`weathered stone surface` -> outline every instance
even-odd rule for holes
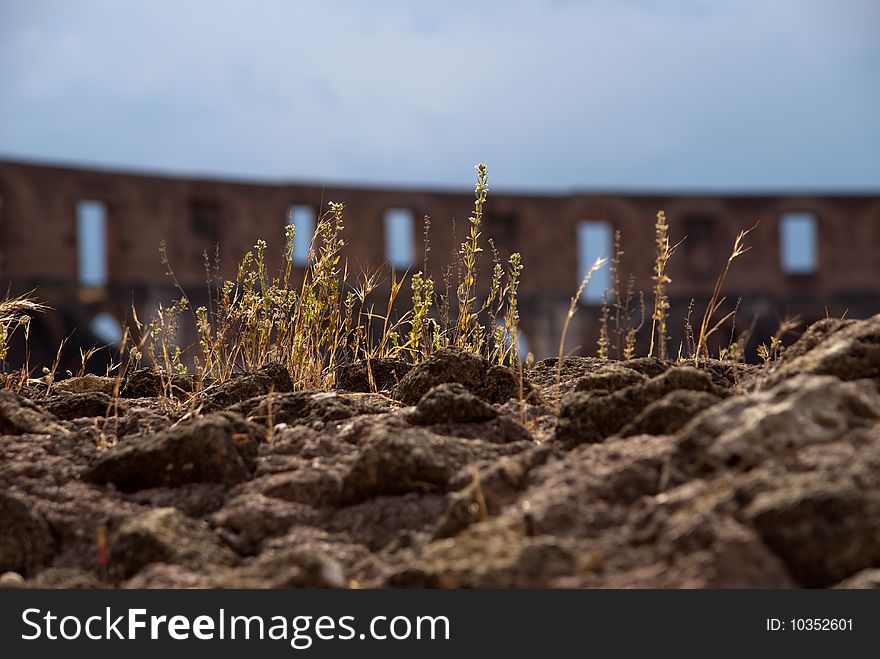
[[[544,389],[548,389],[556,384],[558,374],[562,383],[567,383],[571,386],[581,378],[607,365],[607,361],[598,358],[574,355],[564,358],[561,373],[558,373],[558,358],[548,358],[537,362],[529,372],[530,380]]]
[[[209,589],[300,588],[342,588],[347,586],[344,570],[334,559],[304,550],[283,549],[268,551],[238,567],[214,569],[210,574],[180,565],[164,563],[155,563],[148,566],[131,579],[122,584],[124,588],[205,588]]]
[[[121,491],[131,492],[148,488],[166,486],[172,487],[188,483],[208,482],[221,483],[229,486],[247,479],[251,476],[261,429],[232,413],[225,413],[206,416],[153,435],[132,437],[122,444],[110,449],[90,466],[82,476],[86,481],[99,484],[112,483]]]
[[[87,392],[85,393],[65,394],[52,396],[41,402],[43,407],[50,413],[63,420],[70,420],[87,417],[101,417],[113,413],[115,409],[125,411],[125,403],[114,409],[113,400],[108,394],[100,392]]]
[[[656,552],[648,572],[655,572],[650,578],[652,583],[658,587],[695,588],[790,588],[798,585],[791,578],[784,562],[770,550],[753,529],[730,515],[718,510],[706,510],[698,500],[666,516],[662,512],[662,503],[655,514],[661,521],[649,546],[654,547]],[[618,576],[623,579],[615,585],[626,587],[640,587],[639,571],[630,568]]]
[[[447,495],[442,492],[410,492],[400,495],[381,495],[339,509],[329,518],[325,528],[332,532],[346,535],[353,541],[367,548],[372,552],[384,552],[389,555],[404,549],[411,549],[428,540],[447,507]]]
[[[112,576],[119,581],[129,578],[151,563],[168,563],[181,565],[193,570],[204,571],[225,565],[232,565],[235,561],[235,556],[229,549],[223,546],[217,537],[204,522],[190,518],[173,508],[157,508],[129,520],[118,529],[111,539],[109,568]]]
[[[729,469],[746,470],[758,466],[771,457],[792,454],[799,449],[812,444],[828,443],[840,437],[849,430],[866,427],[880,419],[880,398],[872,384],[861,382],[843,382],[835,377],[798,375],[771,389],[743,396],[734,397],[717,404],[697,417],[683,428],[677,441],[677,449],[673,464],[684,479],[714,470]]]
[[[262,479],[260,486],[262,493],[273,498],[294,503],[300,503],[315,506],[326,505],[337,500],[343,476],[323,470],[298,469],[298,470],[269,475]]]
[[[0,589],[17,589],[26,587],[26,582],[23,576],[16,572],[11,571],[0,573]]]
[[[629,369],[634,370],[644,375],[650,379],[661,375],[670,369],[674,367],[674,362],[661,360],[656,357],[637,357],[620,363]]]
[[[509,398],[519,398],[519,385],[518,376],[511,370],[505,367],[491,364],[488,360],[474,354],[450,348],[446,348],[435,353],[426,361],[414,367],[392,391],[392,397],[408,405],[415,405],[432,388],[443,383],[457,383],[463,385],[474,395],[490,403],[505,403]],[[530,382],[523,382],[524,396],[531,398],[537,395]]]
[[[154,433],[165,429],[176,420],[172,407],[167,409],[164,413],[162,404],[147,407],[139,406],[125,399],[118,399],[118,407],[111,405],[109,416],[99,422],[102,430],[109,435],[120,438],[141,433]],[[68,411],[72,415],[85,409],[74,407]],[[87,423],[95,427],[94,421],[88,418]],[[96,403],[89,411],[97,411],[98,407]],[[76,419],[75,415],[72,420]]]
[[[98,392],[109,396],[113,394],[118,381],[114,378],[99,376],[92,374],[87,374],[80,377],[73,377],[58,381],[52,388],[57,392],[78,394]]]
[[[196,403],[205,413],[229,408],[236,404],[257,397],[267,395],[271,392],[278,394],[293,391],[293,385],[287,368],[281,364],[273,363],[262,367],[255,371],[239,375],[228,381],[207,387]]]
[[[646,382],[649,378],[641,373],[628,367],[615,363],[610,363],[577,380],[575,386],[575,391],[598,393],[609,393],[630,386]]]
[[[880,568],[871,568],[861,571],[835,585],[834,588],[839,589],[880,589]]]
[[[794,577],[804,587],[825,587],[830,586],[859,571],[880,564],[880,493],[863,493],[851,482],[828,482],[824,477],[807,474],[788,478],[775,489],[758,495],[745,512],[747,518],[757,530],[765,542],[785,563]]]
[[[340,503],[350,504],[383,494],[402,494],[408,492],[446,491],[451,478],[457,470],[475,459],[476,453],[475,447],[469,441],[435,435],[425,430],[412,429],[392,435],[381,432],[372,437],[363,448],[342,483]]]
[[[646,406],[636,417],[619,431],[619,435],[624,437],[642,434],[659,435],[673,434],[693,419],[697,414],[721,401],[719,397],[713,394],[701,391],[680,390],[671,392]]]
[[[849,319],[825,318],[810,325],[793,344],[784,348],[780,361],[789,362],[804,355],[838,331],[854,324],[856,320]]]
[[[829,319],[815,324],[808,329],[802,337],[783,353],[780,364],[767,380],[767,385],[772,386],[797,374],[830,375],[846,380],[880,377],[880,314],[865,320],[843,320]]]
[[[563,447],[571,447],[583,443],[597,443],[619,431],[651,403],[674,391],[687,390],[709,393],[719,397],[727,394],[726,390],[714,384],[712,376],[705,371],[687,366],[673,367],[645,382],[632,385],[609,394],[593,393],[580,391],[569,394],[563,399],[556,430],[556,442]]]
[[[630,438],[611,438],[606,443],[581,445],[542,466],[535,467],[528,474],[526,484],[515,505],[527,515],[530,531],[535,534],[588,538],[617,533],[626,529],[628,519],[640,502],[657,495],[662,491],[664,472],[673,447],[666,437],[639,436]]]
[[[118,584],[121,589],[202,589],[209,588],[209,576],[181,565],[171,564],[158,562],[147,565],[131,578]]]
[[[31,507],[26,499],[19,495],[4,492],[0,492],[0,573],[10,571],[16,572],[26,576],[32,575],[49,562],[54,552],[54,540],[49,525],[43,517]]]
[[[463,385],[456,383],[445,383],[432,388],[419,400],[412,418],[415,423],[426,425],[441,423],[478,423],[491,420],[498,416],[498,412],[492,407],[474,395]]]
[[[0,435],[17,435],[29,433],[38,434],[65,434],[69,431],[60,424],[55,416],[39,407],[32,402],[7,391],[0,391]]]
[[[359,362],[342,366],[338,369],[336,385],[339,389],[354,392],[390,391],[412,369],[412,365],[401,360],[382,358]]]
[[[88,571],[76,568],[54,568],[50,567],[40,571],[34,579],[28,581],[26,585],[28,588],[53,589],[99,589],[106,588],[110,585],[106,581],[102,581],[95,572]]]
[[[394,587],[467,588],[523,588],[540,586],[559,576],[575,572],[579,566],[579,558],[556,539],[549,537],[530,537],[525,534],[525,526],[520,522],[503,518],[474,525],[455,538],[437,540],[427,545],[415,561],[391,574],[386,585]]]
[[[46,401],[45,388],[33,387],[0,399],[24,425],[0,437],[0,479],[26,507],[0,517],[17,531],[0,530],[0,553],[16,554],[8,540],[25,527],[43,540],[23,554],[1,580],[7,587],[362,587],[401,586],[726,588],[870,585],[880,560],[876,531],[880,526],[880,387],[876,378],[845,381],[838,377],[794,374],[771,388],[763,381],[775,366],[754,368],[701,359],[698,368],[651,359],[615,362],[573,357],[565,361],[562,386],[557,387],[552,364],[536,366],[531,375],[550,381],[537,405],[514,398],[495,404],[459,382],[430,387],[412,408],[375,393],[267,392],[230,404],[231,410],[199,416],[200,397],[185,409],[163,396],[120,400],[119,414],[104,418],[105,393],[57,394]],[[152,543],[154,554],[104,569],[95,545],[105,527],[117,558],[127,545],[115,536],[141,524],[150,511],[172,508],[170,523],[149,525],[149,543],[128,539],[132,553]],[[804,346],[783,356],[780,365],[807,355],[856,323],[825,323]],[[574,427],[574,442],[557,436],[558,392],[572,400],[591,401],[576,414],[563,413],[560,424]],[[205,541],[210,549],[176,552]],[[72,418],[58,421],[45,407]],[[589,432],[601,440],[583,442]]]
[[[150,368],[142,368],[130,372],[126,377],[124,386],[120,392],[120,396],[127,398],[151,398],[170,394],[176,397],[182,398],[193,392],[193,380],[191,376],[174,373],[169,377],[165,374]]]
[[[337,561],[325,555],[301,549],[292,549],[269,550],[239,568],[219,573],[208,581],[209,587],[242,589],[263,588],[343,588],[348,585],[343,568]]]
[[[210,522],[228,544],[241,554],[250,555],[256,552],[259,547],[273,538],[285,534],[291,527],[304,522],[317,522],[317,512],[307,505],[257,493],[249,492],[240,495],[227,502],[221,509],[210,516]]]
[[[270,417],[273,425],[281,423],[292,425],[296,424],[309,425],[321,429],[329,422],[342,420],[361,414],[374,414],[383,412],[388,410],[354,398],[339,395],[334,392],[311,391],[291,392],[261,396],[247,400],[230,407],[231,411],[237,412],[262,425],[268,424]]]
[[[503,458],[496,463],[476,472],[468,485],[451,495],[448,510],[435,531],[434,538],[441,538],[454,536],[470,525],[492,516],[500,515],[504,508],[516,499],[525,486],[527,476],[532,469],[543,464],[552,458],[553,452],[547,447],[539,446],[517,455]]]

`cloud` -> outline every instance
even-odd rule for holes
[[[69,2],[36,0],[13,9],[0,26],[0,153],[215,174],[438,185],[469,185],[473,161],[489,161],[495,187],[542,189],[578,187],[681,188],[880,187],[880,90],[875,82],[880,58],[876,2],[818,0],[744,1],[464,2],[424,3],[332,1],[324,3],[258,2]]]

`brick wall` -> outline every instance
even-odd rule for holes
[[[325,208],[328,200],[344,202],[350,270],[385,261],[384,212],[391,207],[409,208],[416,219],[414,269],[422,269],[422,217],[431,216],[429,268],[441,288],[442,272],[465,233],[473,199],[470,189],[455,192],[193,179],[0,161],[0,284],[18,291],[40,286],[40,295],[61,310],[65,320],[47,333],[51,335],[87,324],[90,316],[104,309],[123,317],[133,300],[144,315],[159,301],[173,298],[158,250],[163,239],[177,278],[197,298],[205,279],[202,252],[219,242],[223,269],[230,275],[242,254],[259,238],[266,239],[278,264],[288,206],[300,203]],[[522,195],[492,191],[488,200],[483,237],[492,237],[503,257],[516,249],[523,254],[522,318],[531,348],[538,358],[555,354],[566,307],[579,282],[577,224],[584,219],[606,221],[623,235],[622,273],[635,275],[637,288],[650,291],[656,211],[665,208],[673,241],[689,236],[671,263],[671,352],[676,353],[688,301],[694,297],[699,314],[739,230],[760,223],[747,240],[752,249],[732,267],[724,293],[732,300],[743,297],[738,323],[771,332],[782,315],[798,312],[806,322],[831,314],[867,315],[880,312],[880,194],[764,194],[758,195],[593,193]],[[83,199],[103,201],[107,210],[107,284],[104,291],[83,291],[77,284],[76,204]],[[780,263],[779,217],[787,211],[808,212],[816,218],[818,235],[817,270],[812,274],[785,274]],[[586,306],[577,315],[568,345],[592,354],[595,345],[597,308]],[[488,282],[491,265],[487,249],[482,258],[483,282]]]

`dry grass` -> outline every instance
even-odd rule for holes
[[[457,317],[451,319],[449,295],[438,295],[433,278],[427,272],[429,219],[425,219],[424,271],[398,273],[392,268],[364,269],[350,282],[348,265],[344,257],[344,205],[332,202],[318,219],[301,283],[295,284],[292,250],[296,227],[288,226],[281,270],[273,277],[267,271],[267,243],[261,240],[243,257],[234,280],[212,279],[207,257],[208,287],[216,296],[208,306],[191,309],[187,294],[178,284],[163,249],[163,259],[169,276],[180,291],[180,299],[169,307],[161,306],[147,328],[140,328],[143,337],[136,347],[168,378],[167,394],[171,395],[170,374],[187,372],[191,361],[196,382],[227,380],[237,372],[252,370],[270,362],[285,363],[297,388],[334,388],[338,366],[356,361],[366,361],[371,382],[371,362],[388,357],[418,364],[439,348],[450,346],[480,354],[496,363],[514,365],[520,360],[517,348],[519,327],[518,289],[523,267],[519,253],[511,254],[506,269],[497,255],[488,297],[482,305],[477,304],[478,255],[483,251],[481,225],[488,194],[488,168],[482,163],[477,168],[474,208],[469,221],[469,233],[456,256],[459,276],[455,291]],[[178,342],[184,313],[192,313],[199,338],[196,354]],[[403,292],[408,280],[410,298],[405,305]]]
[[[802,321],[798,316],[785,316],[779,323],[777,330],[771,335],[769,345],[765,343],[760,344],[757,349],[757,353],[763,362],[765,367],[769,367],[772,362],[775,362],[784,350],[783,337],[798,327]]]
[[[711,335],[735,315],[738,305],[733,310],[716,321],[714,319],[725,300],[721,295],[721,290],[732,263],[751,248],[744,245],[745,237],[758,226],[756,225],[751,228],[740,232],[735,239],[731,253],[722,272],[716,280],[711,297],[701,322],[700,329],[694,353],[695,362],[702,358],[709,359],[708,341]]]
[[[669,307],[667,292],[667,287],[671,280],[667,272],[669,261],[682,242],[670,246],[669,235],[669,230],[664,211],[660,210],[657,214],[657,220],[655,226],[655,239],[657,250],[653,274],[654,288],[653,286],[654,303],[650,341],[648,356],[653,356],[657,347],[657,356],[662,360],[667,359],[667,314]]]
[[[592,276],[606,263],[607,259],[602,258],[598,258],[584,276],[580,284],[574,297],[572,297],[570,303],[563,326],[559,344],[559,349],[557,365],[557,386],[561,381],[561,376],[564,358],[564,347],[567,334],[570,323],[576,312],[578,303],[584,291]]]
[[[275,275],[268,273],[267,243],[260,239],[239,263],[234,279],[221,279],[218,255],[212,265],[204,254],[209,304],[193,309],[188,296],[176,279],[163,244],[161,250],[163,265],[181,295],[172,305],[161,305],[146,327],[132,308],[132,326],[124,328],[120,362],[107,370],[116,382],[114,402],[128,371],[146,361],[162,374],[164,398],[174,401],[173,375],[192,373],[197,393],[209,381],[220,382],[275,361],[286,365],[297,388],[334,388],[338,366],[359,361],[367,364],[368,379],[376,390],[371,365],[378,359],[394,358],[416,365],[442,347],[453,346],[514,368],[523,389],[523,366],[518,348],[520,328],[519,289],[523,268],[520,253],[511,253],[505,265],[490,239],[493,267],[486,300],[477,302],[483,219],[488,198],[488,167],[478,163],[473,209],[466,234],[444,275],[445,292],[440,292],[428,270],[430,218],[424,218],[424,259],[422,271],[398,273],[391,267],[364,269],[351,278],[345,255],[345,207],[331,201],[317,220],[303,271],[292,263],[296,226],[286,226],[282,265]],[[621,235],[616,231],[611,262],[611,289],[604,292],[596,354],[603,360],[635,358],[637,337],[646,320],[644,292],[635,293],[635,278],[630,274],[624,291],[621,285]],[[653,307],[648,355],[667,360],[669,262],[681,243],[671,244],[665,212],[659,210],[654,227],[656,255],[652,268]],[[685,320],[688,355],[696,362],[709,357],[709,339],[737,313],[720,313],[726,298],[720,294],[733,261],[749,250],[743,241],[754,228],[739,232],[724,268],[717,278],[696,338],[690,322],[693,300]],[[27,346],[31,315],[48,309],[29,294],[0,301],[0,366],[6,358],[11,337],[22,331]],[[561,379],[567,334],[585,287],[607,260],[598,258],[583,278],[568,308],[559,341],[557,384]],[[761,344],[757,354],[767,363],[776,359],[782,348],[782,337],[791,327],[784,323],[768,345]],[[27,352],[21,369],[6,375],[5,387],[20,391],[29,379]],[[65,342],[61,343],[52,369],[43,368],[46,395],[51,392]],[[181,338],[190,314],[198,337],[197,346],[182,345]],[[742,360],[744,343],[732,340],[722,356]],[[85,373],[94,350],[82,351],[80,373]]]
[[[25,386],[30,375],[29,363],[30,359],[29,344],[31,320],[34,314],[46,311],[50,308],[38,301],[34,296],[34,290],[23,295],[12,297],[6,296],[0,303],[0,365],[5,366],[5,362],[8,355],[9,344],[16,332],[21,332],[24,337],[25,354],[23,366],[18,370],[7,374],[5,378],[4,387],[19,392]],[[4,374],[7,369],[3,368]]]

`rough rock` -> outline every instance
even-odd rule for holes
[[[127,375],[125,384],[119,395],[126,398],[151,398],[165,395],[169,379],[167,375],[150,368],[142,368],[132,371]],[[184,397],[192,392],[194,387],[192,376],[174,373],[170,379],[170,394],[179,397]]]
[[[560,381],[572,386],[579,379],[607,365],[607,361],[595,357],[575,356],[564,357]],[[545,389],[555,386],[557,382],[558,370],[558,358],[554,357],[542,360],[536,363],[529,372],[529,380]]]
[[[558,540],[550,537],[528,537],[523,523],[505,517],[494,520],[474,525],[455,538],[436,540],[425,547],[416,560],[389,575],[386,585],[393,587],[442,588],[524,588],[545,585],[553,578],[579,570],[579,558]]]
[[[210,382],[184,410],[160,394],[120,400],[119,414],[105,418],[106,393],[46,395],[45,384],[0,395],[0,419],[25,420],[0,436],[0,554],[15,557],[0,567],[0,585],[25,588],[122,587],[358,587],[409,586],[595,588],[729,588],[876,585],[880,554],[880,380],[794,373],[768,387],[766,377],[858,329],[858,321],[822,321],[768,368],[704,359],[694,366],[643,358],[624,362],[566,357],[561,387],[556,385],[555,359],[535,365],[529,379],[547,382],[536,405],[513,396],[498,404],[470,389],[494,366],[476,357],[473,381],[436,383],[406,407],[379,393],[267,392],[265,370],[255,395],[237,401],[247,376],[239,376],[221,405],[230,409],[200,416],[199,406],[224,387]],[[135,539],[150,512],[170,508],[166,522],[149,524],[149,543]],[[95,546],[104,528],[117,558],[104,568]],[[117,557],[158,545],[152,557]],[[561,420],[559,394],[567,394]]]
[[[107,588],[108,584],[100,579],[95,573],[77,568],[54,568],[50,567],[40,571],[35,578],[27,582],[27,587],[32,588],[73,589],[96,589]]]
[[[287,549],[283,550],[270,550],[238,567],[216,569],[209,574],[185,566],[165,563],[155,563],[147,567],[123,584],[123,588],[199,588],[216,589],[220,588],[239,589],[268,588],[344,588],[347,584],[344,572],[339,564],[331,558],[302,550]]]
[[[772,386],[797,374],[832,375],[844,380],[855,380],[865,378],[880,378],[880,314],[865,320],[844,320],[830,319],[814,324],[783,354],[779,365],[767,379],[767,386]]]
[[[49,562],[54,552],[54,541],[50,527],[42,515],[32,508],[27,499],[10,493],[0,492],[0,572],[14,571],[26,576],[32,575]]]
[[[735,514],[742,505],[735,488],[695,480],[673,491],[663,489],[663,474],[671,447],[666,437],[640,436],[626,439],[614,438],[604,443],[581,445],[558,460],[533,470],[529,476],[530,486],[519,495],[518,506],[531,534],[571,540],[584,544],[594,558],[592,569],[555,580],[553,587],[667,587],[731,588],[754,587],[790,587],[795,585],[782,561],[763,542],[759,534]]]
[[[630,438],[612,438],[602,444],[584,444],[543,465],[532,468],[527,477],[526,486],[515,503],[526,515],[531,533],[593,539],[606,535],[613,539],[626,531],[629,519],[639,504],[662,492],[664,474],[673,446],[667,437],[638,436]]]
[[[392,390],[392,397],[408,405],[415,405],[432,388],[443,383],[457,383],[463,385],[474,395],[490,403],[503,403],[512,398],[518,398],[520,389],[517,375],[509,368],[493,364],[478,355],[450,348],[445,348],[433,354],[427,361],[414,367]],[[538,394],[529,382],[523,381],[523,394],[528,398],[534,398]]]
[[[435,538],[452,537],[470,525],[501,513],[505,507],[515,500],[526,484],[527,476],[532,469],[545,463],[553,457],[553,451],[547,447],[539,446],[517,455],[503,458],[496,463],[481,470],[475,470],[468,485],[451,495],[447,512],[434,533]]]
[[[872,384],[865,382],[844,382],[832,376],[798,375],[769,390],[730,398],[717,404],[688,423],[679,434],[673,466],[680,480],[723,469],[747,470],[760,465],[773,456],[793,455],[797,450],[810,445],[833,442],[852,429],[867,427],[880,419],[880,397]]]
[[[187,483],[212,482],[229,486],[248,479],[252,473],[258,442],[263,430],[257,426],[232,413],[205,416],[152,435],[128,438],[123,444],[111,448],[85,471],[82,478],[91,483],[113,483],[119,491],[131,492],[148,488],[166,486],[174,487]]]
[[[529,379],[544,390],[554,391],[556,396],[561,396],[572,391],[580,380],[604,370],[608,372],[617,367],[625,368],[650,378],[660,375],[673,366],[673,362],[663,361],[653,357],[645,357],[622,361],[603,360],[596,357],[589,357],[573,355],[564,357],[560,373],[558,367],[558,358],[549,358],[540,361],[529,371]]]
[[[880,589],[880,568],[870,568],[859,572],[835,585],[834,588],[839,589]]]
[[[63,420],[70,420],[87,417],[101,417],[114,413],[113,399],[107,394],[100,392],[87,392],[83,393],[65,394],[52,396],[42,401],[42,406],[50,413]],[[124,413],[125,407],[124,403],[117,408]]]
[[[246,492],[227,502],[220,510],[212,514],[209,521],[225,541],[240,554],[248,555],[256,553],[260,546],[274,538],[285,534],[292,527],[301,522],[318,522],[316,511],[307,505],[253,492]]]
[[[669,368],[663,373],[643,383],[632,385],[605,395],[580,391],[569,394],[563,399],[556,430],[556,440],[561,446],[570,448],[579,444],[600,442],[619,431],[651,403],[674,391],[685,390],[710,393],[719,397],[728,394],[726,390],[715,385],[710,374],[702,370],[687,366]]]
[[[120,581],[129,578],[151,563],[167,563],[180,565],[196,571],[213,570],[216,566],[231,565],[235,562],[235,555],[219,541],[217,537],[205,523],[185,516],[174,508],[157,508],[129,520],[121,526],[111,538],[109,569],[111,576]]]
[[[794,577],[805,587],[828,587],[857,572],[880,564],[880,493],[864,493],[851,482],[829,482],[825,477],[805,474],[788,478],[775,489],[758,495],[744,513],[770,548],[781,557]]]
[[[216,483],[197,482],[183,484],[171,487],[163,486],[141,490],[126,494],[126,500],[153,508],[160,507],[174,507],[181,512],[189,516],[201,518],[214,512],[223,505],[228,489],[224,484]]]
[[[180,565],[163,563],[153,563],[146,566],[131,578],[118,584],[121,589],[199,589],[208,588],[207,582],[208,576]]]
[[[261,479],[259,486],[261,493],[273,498],[293,503],[299,503],[314,506],[320,506],[327,505],[337,500],[343,476],[334,471],[307,468],[268,475]]]
[[[476,450],[470,441],[435,435],[425,430],[415,428],[393,434],[382,432],[376,433],[361,450],[356,460],[343,480],[340,496],[340,503],[350,504],[383,494],[400,494],[411,492],[446,491],[450,480],[456,471],[476,458]]]
[[[614,363],[605,365],[591,373],[577,380],[575,386],[575,391],[580,391],[598,393],[609,393],[633,385],[642,383],[650,379],[641,373],[628,367]]]
[[[0,391],[0,435],[17,435],[29,433],[38,434],[65,434],[69,431],[61,425],[55,416],[39,407],[32,402],[7,391]]]
[[[117,384],[117,379],[108,377],[87,374],[83,376],[67,378],[56,383],[53,388],[57,392],[78,394],[98,392],[109,396],[114,394]]]
[[[377,496],[339,509],[328,520],[325,527],[328,531],[347,535],[350,539],[374,552],[382,551],[394,555],[399,549],[415,547],[429,540],[434,529],[446,510],[447,504],[447,494],[440,492],[410,492],[402,495]]]
[[[435,424],[430,426],[432,431],[439,434],[473,440],[477,442],[497,445],[501,444],[516,445],[533,445],[536,441],[528,429],[514,416],[500,414],[496,418],[480,423],[471,423]]]
[[[779,361],[786,362],[801,357],[841,329],[851,326],[858,321],[850,319],[826,318],[811,324],[793,344],[784,348]]]
[[[272,392],[278,394],[293,391],[293,384],[287,369],[283,364],[273,363],[262,367],[256,371],[239,375],[225,382],[210,386],[205,391],[198,399],[196,404],[204,412],[210,412],[229,408],[236,404],[257,397],[266,395]]]
[[[654,513],[661,521],[649,543],[657,554],[649,559],[651,563],[649,570],[656,571],[653,583],[658,587],[695,588],[791,588],[797,585],[791,578],[784,562],[770,550],[754,530],[731,515],[718,510],[704,509],[700,499],[685,505],[667,516],[663,514],[662,503]],[[641,587],[639,570],[629,566],[616,578],[624,580],[614,585],[625,587]]]
[[[412,365],[401,360],[382,358],[359,362],[342,366],[338,369],[336,385],[339,389],[354,392],[390,391],[412,369]],[[372,385],[369,377],[372,376]]]
[[[120,438],[141,433],[154,433],[165,429],[175,421],[171,413],[161,411],[162,405],[154,405],[142,407],[121,398],[118,402],[118,417],[115,412],[117,408],[111,407],[110,416],[100,422],[101,428],[106,433]],[[75,407],[69,410],[69,414],[74,414],[78,411]],[[97,411],[97,404],[96,404],[90,411]],[[89,419],[89,424],[94,428],[94,423]]]
[[[342,420],[361,414],[375,414],[387,411],[387,409],[351,397],[341,396],[334,392],[312,390],[266,395],[247,400],[230,407],[231,411],[237,412],[262,425],[267,425],[271,416],[273,425],[283,423],[290,425],[301,424],[321,429],[329,422]]]
[[[674,367],[674,362],[661,360],[655,357],[639,357],[620,363],[626,367],[640,373],[649,378],[654,378],[663,374],[670,369]]]
[[[418,401],[413,419],[416,424],[427,425],[442,423],[478,423],[491,420],[497,417],[498,413],[495,409],[473,394],[463,385],[456,383],[445,383],[432,388]]]
[[[358,565],[372,558],[369,550],[365,545],[355,542],[350,535],[344,532],[331,532],[311,525],[291,527],[286,534],[271,539],[264,543],[264,551],[284,552],[294,550],[307,554],[326,557],[339,564],[344,572],[349,578],[354,579],[353,572]]]
[[[717,396],[707,392],[687,390],[672,391],[646,407],[629,423],[619,431],[619,435],[624,437],[642,434],[657,435],[670,435],[675,433],[694,418],[699,413],[722,400]]]
[[[727,360],[709,359],[700,359],[697,365],[699,368],[709,373],[712,378],[715,385],[724,388],[731,388],[743,381],[751,381],[754,376],[761,371],[761,367],[756,365]]]
[[[208,587],[242,589],[257,588],[343,588],[348,585],[343,568],[337,561],[327,556],[304,550],[294,549],[269,550],[239,568],[220,573],[209,580]]]
[[[23,576],[16,572],[11,571],[0,573],[0,589],[16,589],[25,587],[26,582]]]

